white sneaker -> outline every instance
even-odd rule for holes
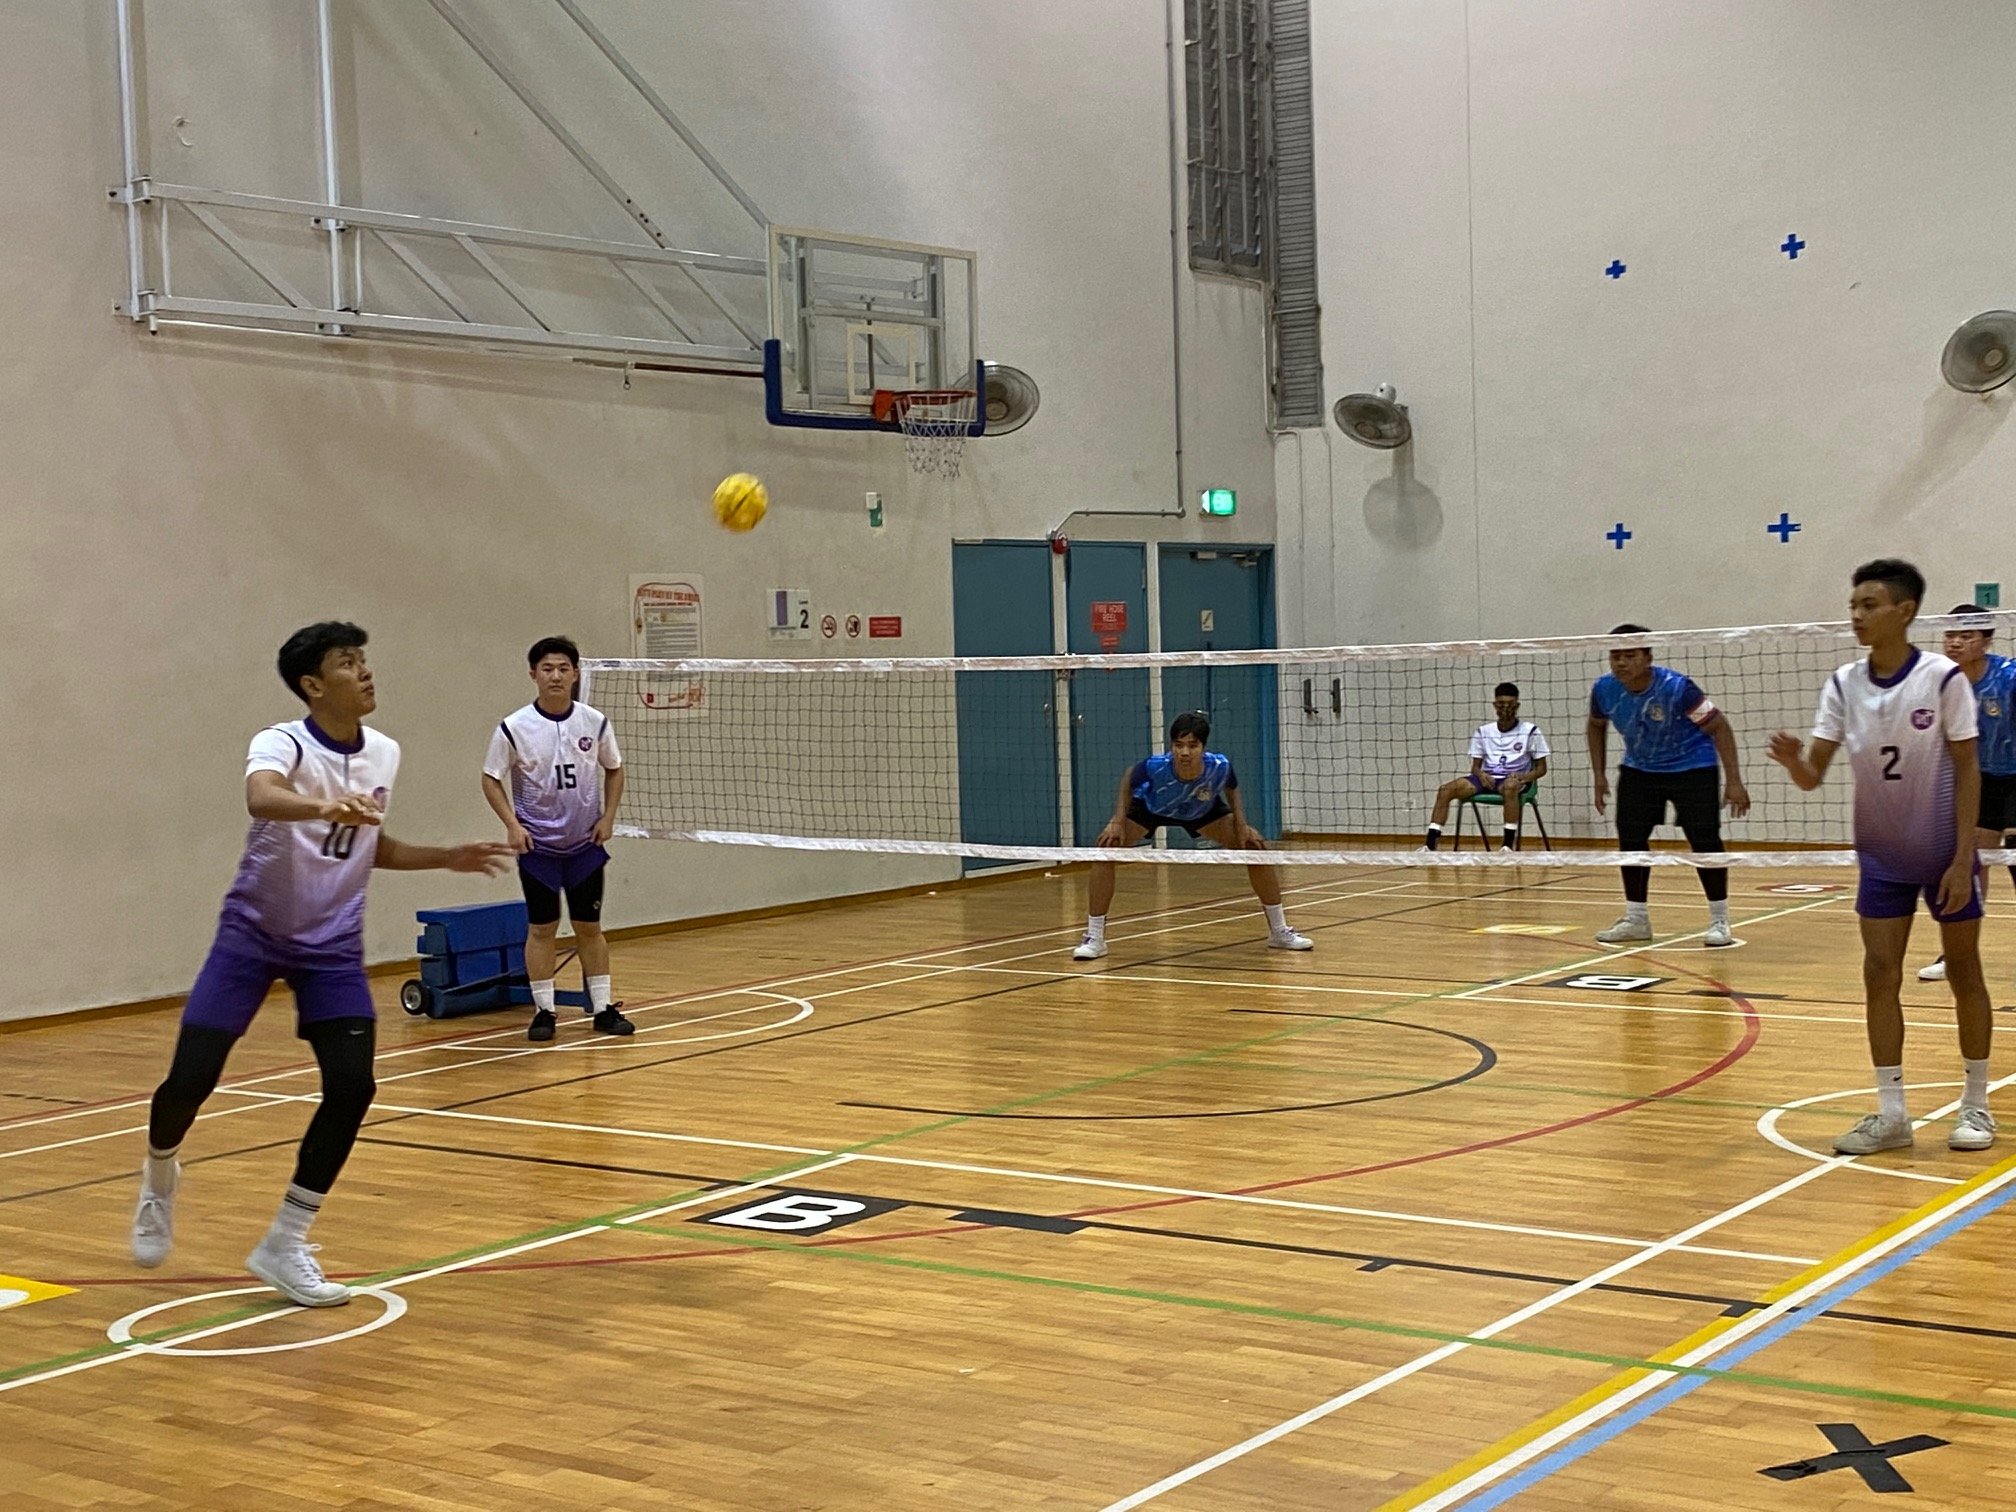
[[[1732,947],[1736,942],[1730,927],[1726,922],[1712,920],[1703,937],[1703,944],[1708,947]]]
[[[1994,1118],[1985,1108],[1961,1107],[1948,1142],[1950,1150],[1969,1151],[1985,1149],[1994,1144],[1997,1128]]]
[[[1626,916],[1595,936],[1596,942],[1604,944],[1617,944],[1652,940],[1653,935],[1649,920],[1635,920]]]
[[[1944,981],[1947,975],[1946,966],[1943,955],[1917,972],[1917,979],[1921,981]]]
[[[135,1263],[145,1268],[154,1268],[163,1263],[172,1249],[174,1194],[155,1191],[148,1183],[143,1169],[143,1182],[133,1224],[131,1246]],[[179,1182],[180,1164],[176,1168]]]
[[[1313,951],[1313,940],[1291,928],[1284,928],[1279,930],[1270,930],[1268,943],[1270,948],[1291,951]]]
[[[1073,960],[1078,961],[1090,961],[1104,958],[1108,953],[1108,946],[1103,936],[1097,937],[1087,934],[1073,952]]]
[[[338,1306],[350,1302],[352,1295],[349,1286],[327,1280],[314,1256],[321,1247],[302,1242],[277,1239],[270,1232],[247,1258],[246,1265],[251,1274],[301,1306],[314,1308]]]
[[[1839,1154],[1858,1156],[1891,1149],[1911,1147],[1915,1142],[1912,1124],[1908,1117],[1886,1117],[1879,1113],[1864,1117],[1848,1131],[1834,1141],[1833,1148]]]

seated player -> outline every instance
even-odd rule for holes
[[[1959,666],[1971,685],[1976,699],[1981,793],[1977,839],[1982,848],[2002,848],[2016,825],[2016,659],[1992,654],[1993,621],[1984,617],[1980,629],[1947,629],[1943,638],[1944,654]],[[1943,957],[1918,971],[1918,979],[1926,981],[1945,980],[1946,969]],[[1949,613],[1955,615],[1976,614],[1978,605],[1956,605]],[[2010,867],[2012,880],[2016,880],[2016,866]]]
[[[1165,824],[1180,827],[1193,837],[1201,835],[1228,849],[1266,850],[1266,842],[1247,822],[1230,758],[1206,749],[1210,733],[1209,717],[1199,710],[1179,715],[1170,727],[1170,751],[1149,757],[1130,768],[1120,786],[1115,813],[1095,843],[1108,848],[1139,845]],[[1285,919],[1278,868],[1256,863],[1247,872],[1268,921],[1270,948],[1298,951],[1312,950],[1314,942],[1290,928]],[[1116,886],[1116,863],[1093,863],[1086,933],[1072,957],[1088,962],[1106,956],[1106,917]]]
[[[1810,744],[1802,751],[1798,736],[1781,730],[1771,738],[1769,753],[1805,792],[1819,787],[1837,750],[1846,745],[1855,778],[1854,841],[1860,872],[1856,904],[1862,942],[1867,1036],[1876,1073],[1879,1108],[1833,1142],[1838,1154],[1860,1156],[1914,1144],[1914,1130],[1905,1099],[1902,1059],[1905,1026],[1900,1001],[1901,976],[1917,905],[1922,895],[1940,929],[1963,1061],[1964,1088],[1948,1144],[1953,1150],[1981,1150],[1993,1144],[1997,1127],[1986,1102],[1993,1017],[1978,951],[1983,906],[1976,824],[1980,799],[1976,697],[1960,667],[1944,656],[1920,652],[1907,638],[1925,589],[1923,576],[1907,562],[1881,558],[1854,571],[1850,604],[1854,633],[1870,654],[1835,671],[1822,691]]]
[[[1494,689],[1493,702],[1497,720],[1479,726],[1469,744],[1470,774],[1447,781],[1438,790],[1425,841],[1428,851],[1437,849],[1451,803],[1486,793],[1498,794],[1503,800],[1503,849],[1518,849],[1523,792],[1545,775],[1551,753],[1544,735],[1533,722],[1519,720],[1520,694],[1517,685],[1503,681]]]

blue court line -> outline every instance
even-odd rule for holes
[[[1714,1358],[1712,1369],[1727,1369],[1761,1351],[1972,1224],[2016,1200],[2016,1179],[2012,1179],[1988,1199],[1967,1207],[1873,1265],[1783,1315],[1778,1320]],[[1500,1506],[1713,1380],[1713,1375],[1680,1376],[1616,1416],[1525,1467],[1511,1477],[1461,1504],[1462,1512],[1484,1512]]]

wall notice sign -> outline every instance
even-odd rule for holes
[[[805,640],[812,638],[812,622],[809,590],[777,587],[766,594],[767,626],[771,639]]]
[[[630,617],[633,631],[632,654],[639,659],[676,660],[703,655],[702,583],[698,575],[668,574],[645,576],[633,575],[630,580]],[[671,670],[644,673],[638,695],[644,708],[696,715],[704,710],[704,679],[698,675]]]
[[[838,622],[835,616],[831,614],[827,614],[821,617],[820,626],[820,631],[822,638],[830,640],[835,638],[838,632]]]
[[[848,614],[845,621],[845,633],[848,639],[857,639],[861,636],[863,628],[863,621],[861,616],[857,614]]]
[[[1091,629],[1095,635],[1123,635],[1128,627],[1127,601],[1094,601],[1090,607]]]
[[[901,638],[903,631],[902,617],[874,615],[868,618],[868,632],[871,639]]]

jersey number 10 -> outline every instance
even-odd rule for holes
[[[331,824],[320,847],[323,857],[346,861],[351,855],[359,826]]]

